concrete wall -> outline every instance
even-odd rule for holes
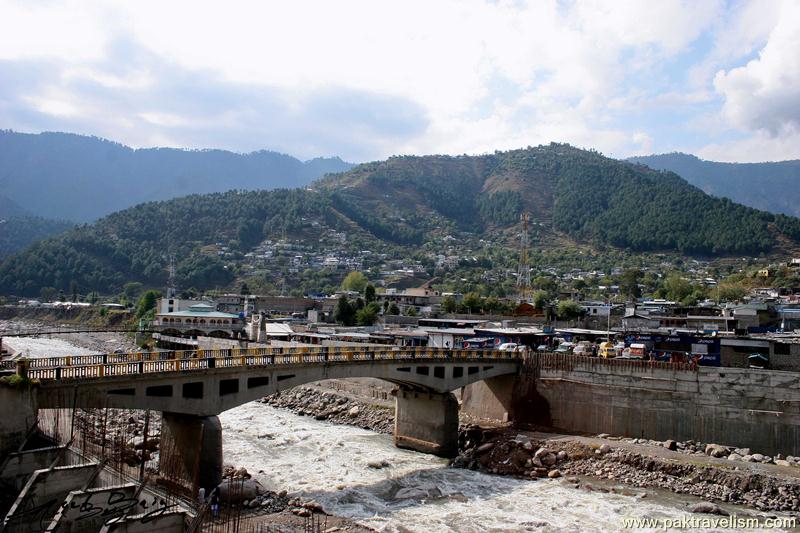
[[[104,533],[173,533],[177,531],[185,531],[187,519],[185,513],[168,513],[161,515],[151,516],[144,518],[129,518],[123,521],[106,525],[100,531]]]
[[[11,453],[0,466],[0,484],[7,489],[19,491],[23,487],[30,475],[37,470],[45,469],[51,466],[65,466],[82,463],[77,453],[64,446],[56,446]]]
[[[690,439],[742,447],[749,447],[762,453],[800,455],[800,373],[731,368],[701,367],[695,371],[662,364],[652,365],[645,363],[612,364],[593,358],[565,357],[561,362],[541,365],[529,379],[535,382],[536,400],[530,404],[532,419],[547,417],[546,422],[553,427],[578,432],[601,433],[656,439]]]
[[[0,384],[0,459],[8,453],[16,451],[24,441],[29,431],[36,424],[36,390],[11,388]]]
[[[44,531],[66,496],[72,491],[81,489],[90,482],[97,468],[96,464],[81,465],[55,468],[48,470],[39,470],[33,473],[6,516],[3,531],[14,533],[27,533]]]
[[[92,489],[85,491],[74,491],[68,494],[63,505],[56,514],[46,531],[52,533],[96,533],[109,521],[120,516],[132,509],[136,512],[139,499],[135,498],[137,485],[131,483],[129,484]]]

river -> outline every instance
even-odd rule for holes
[[[246,468],[267,488],[301,494],[320,503],[328,513],[355,519],[362,524],[387,532],[453,533],[524,531],[622,531],[624,518],[658,518],[675,519],[686,513],[684,498],[649,491],[648,498],[577,490],[563,480],[519,480],[446,467],[447,461],[433,456],[394,448],[391,436],[315,420],[258,403],[250,403],[221,414],[225,462]],[[388,461],[389,467],[381,469],[369,468],[368,462]]]

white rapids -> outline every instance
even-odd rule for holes
[[[650,495],[647,499],[611,493],[587,492],[575,489],[561,480],[518,480],[447,467],[443,459],[394,447],[390,436],[303,417],[259,403],[250,403],[221,414],[225,463],[246,467],[263,486],[273,490],[282,490],[316,500],[328,513],[354,519],[367,526],[388,532],[455,533],[521,531],[622,531],[624,518],[678,518],[687,511]],[[382,460],[390,464],[381,469],[370,468],[367,463]]]

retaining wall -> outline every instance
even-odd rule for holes
[[[533,354],[513,391],[512,420],[534,422],[570,432],[600,433],[660,440],[695,440],[749,448],[760,453],[771,454],[800,455],[800,373],[738,368],[700,367],[653,362],[617,360],[550,354]],[[485,404],[495,402],[492,395],[484,394],[465,394],[464,409],[471,413],[492,412]],[[503,412],[504,407],[496,406],[494,412]],[[487,385],[475,384],[476,391]]]

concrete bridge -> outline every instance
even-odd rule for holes
[[[384,347],[314,347],[310,348],[272,348],[176,351],[128,354],[112,354],[19,360],[0,365],[38,382],[30,395],[35,408],[106,408],[148,409],[162,411],[162,434],[171,437],[178,452],[184,455],[185,474],[199,473],[199,486],[212,487],[222,480],[222,439],[219,413],[270,394],[312,381],[361,377],[379,378],[396,384],[396,416],[394,439],[397,446],[445,456],[453,455],[457,451],[458,403],[451,391],[482,380],[520,373],[521,354],[491,350],[460,350]]]

